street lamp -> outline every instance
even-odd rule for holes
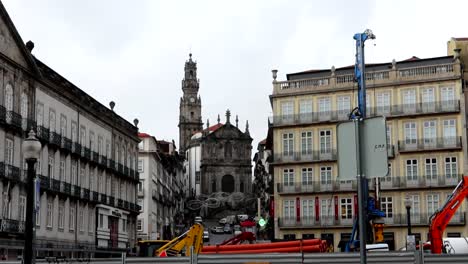
[[[412,204],[412,200],[411,198],[407,196],[405,199],[404,203],[407,211],[407,219],[408,235],[411,235],[411,219],[410,212]]]
[[[23,257],[23,263],[28,264],[33,263],[34,256],[33,255],[33,228],[34,200],[35,190],[34,186],[35,170],[35,164],[40,154],[41,149],[41,145],[39,141],[35,136],[34,130],[31,130],[28,135],[30,136],[24,140],[22,147],[22,151],[27,164],[27,182],[26,186],[27,190],[26,216],[25,231],[25,239]]]

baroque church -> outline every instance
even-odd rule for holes
[[[250,135],[247,120],[244,132],[238,128],[238,119],[236,115],[235,125],[231,123],[231,114],[229,110],[226,111],[226,122],[222,124],[218,114],[217,124],[210,126],[208,121],[204,129],[201,114],[201,98],[199,94],[199,81],[197,77],[197,64],[192,59],[192,53],[184,65],[185,76],[182,82],[183,95],[180,101],[179,134],[180,153],[186,156],[186,172],[190,181],[191,196],[195,197],[201,194],[208,195],[217,192],[225,192],[230,193],[235,192],[252,193],[252,168],[251,161],[252,139]]]

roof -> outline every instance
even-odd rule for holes
[[[143,138],[151,137],[152,136],[146,133],[138,133],[138,137]]]
[[[212,132],[216,131],[218,129],[224,125],[225,124],[219,123],[218,123],[214,125],[209,127],[208,130]]]
[[[459,41],[468,41],[468,37],[463,37],[459,38],[452,38]]]

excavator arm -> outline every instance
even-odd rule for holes
[[[203,245],[203,231],[204,229],[202,225],[198,223],[196,223],[186,232],[170,241],[166,244],[161,247],[155,252],[155,256],[163,257],[164,256],[190,256],[191,254],[190,248],[193,246],[193,253],[196,254],[200,253]]]
[[[462,203],[464,199],[468,197],[468,176],[464,176],[463,178],[448,198],[444,205],[432,215],[430,219],[429,234],[429,239],[431,243],[431,249],[432,253],[437,254],[441,254],[443,250],[443,234],[448,224]]]

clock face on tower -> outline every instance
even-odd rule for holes
[[[193,103],[195,102],[195,98],[194,97],[190,97],[190,102]]]

